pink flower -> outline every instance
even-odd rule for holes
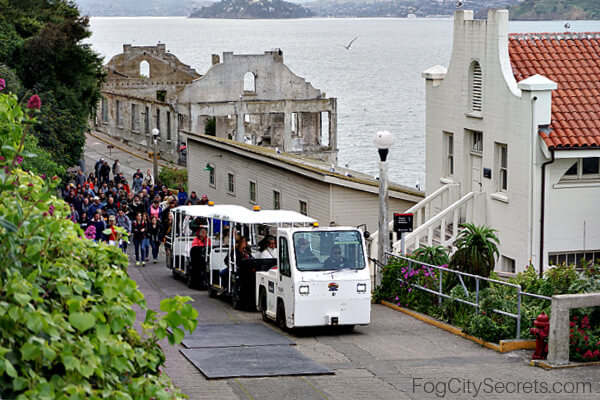
[[[411,291],[412,291],[412,287],[408,289],[409,294]]]
[[[87,239],[94,239],[96,235],[96,230],[95,226],[91,225],[86,229],[86,230],[84,234]]]
[[[16,157],[17,166],[18,165],[20,165],[22,163],[23,159],[23,157],[19,155],[19,156]]]
[[[49,208],[49,214],[52,216],[55,209],[56,208],[52,205],[50,205]]]
[[[41,101],[40,97],[36,94],[36,95],[31,96],[29,100],[28,99],[27,107],[30,109],[41,109]]]
[[[0,156],[0,162],[3,161],[5,161],[5,158],[2,156]]]
[[[4,79],[0,78],[0,90],[1,92],[4,88],[5,89],[6,86],[5,81]]]

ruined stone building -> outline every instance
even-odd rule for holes
[[[293,73],[283,62],[283,54],[279,49],[256,55],[235,55],[230,52],[223,53],[223,60],[213,54],[211,67],[203,77],[168,51],[163,43],[156,46],[139,46],[124,45],[122,53],[113,57],[106,65],[107,80],[103,87],[103,97],[94,124],[96,130],[106,133],[138,148],[152,150],[151,132],[154,127],[160,130],[158,145],[162,158],[174,160],[180,147],[185,144],[189,135],[206,134],[288,152],[306,155],[331,163],[337,163],[337,104],[335,98],[327,98],[324,93]]]

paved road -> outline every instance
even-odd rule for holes
[[[206,380],[200,372],[179,353],[179,347],[162,344],[166,354],[166,371],[180,388],[192,399],[407,399],[438,398],[461,399],[471,398],[516,399],[563,399],[600,398],[600,366],[548,371],[527,365],[531,350],[501,354],[493,351],[380,305],[373,305],[371,325],[364,327],[358,327],[351,334],[328,329],[313,329],[284,335],[296,343],[299,351],[335,371],[335,375]],[[259,313],[233,310],[230,304],[207,296],[206,292],[189,289],[184,283],[172,278],[162,255],[160,264],[149,264],[144,269],[130,264],[129,275],[135,280],[146,297],[149,307],[157,309],[161,299],[177,295],[190,295],[199,314],[199,323],[263,322]],[[108,158],[108,149],[95,138],[87,141],[86,150],[91,160],[101,155]],[[544,388],[562,390],[562,393],[543,394]],[[144,162],[140,158],[131,156],[134,167]],[[127,159],[124,153],[117,155],[124,165]],[[587,386],[577,386],[576,382],[590,382]],[[566,394],[577,389],[578,393]]]

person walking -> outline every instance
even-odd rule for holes
[[[132,230],[131,222],[129,218],[125,212],[125,207],[119,208],[118,214],[116,220],[116,225],[122,228],[130,235]],[[120,247],[125,254],[127,251],[127,244],[128,244],[126,240],[121,240]]]
[[[146,234],[144,240],[143,238],[142,246],[144,250],[145,258],[141,260],[147,262],[149,261],[150,243],[150,238],[148,233],[148,229],[150,225],[150,219],[147,213],[145,211],[142,215],[142,220],[146,227]]]
[[[148,186],[153,187],[154,187],[155,181],[154,177],[151,172],[149,168],[144,176],[144,180]]]
[[[183,186],[179,186],[179,189],[177,197],[178,199],[178,206],[185,205],[187,198],[188,200],[188,195]]]
[[[132,188],[133,192],[137,194],[142,191],[143,184],[143,180],[141,176],[141,175],[136,173],[135,175],[134,173],[132,184]]]
[[[158,257],[161,240],[161,232],[162,232],[159,220],[156,216],[152,216],[150,224],[148,228],[148,238],[152,251],[153,262],[156,263],[158,262]]]
[[[115,160],[112,166],[112,171],[115,183],[117,183],[119,174],[122,172],[120,163],[118,159],[115,159]]]
[[[136,262],[136,266],[140,266],[140,255],[141,259],[142,266],[145,266],[145,261],[146,255],[144,252],[144,248],[142,244],[146,237],[147,231],[147,225],[143,222],[141,213],[136,213],[135,220],[132,225],[132,231]],[[141,249],[141,254],[139,253]]]

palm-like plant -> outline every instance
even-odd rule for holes
[[[448,264],[449,261],[448,250],[442,246],[422,246],[414,251],[414,256],[415,254],[417,260],[423,262],[428,263],[434,265],[441,265]]]
[[[499,254],[498,247],[500,243],[495,234],[496,230],[485,226],[477,226],[471,223],[466,223],[461,225],[463,229],[453,244],[458,248],[452,257],[449,266],[452,269],[459,270],[466,273],[488,277],[495,267],[495,259]]]

